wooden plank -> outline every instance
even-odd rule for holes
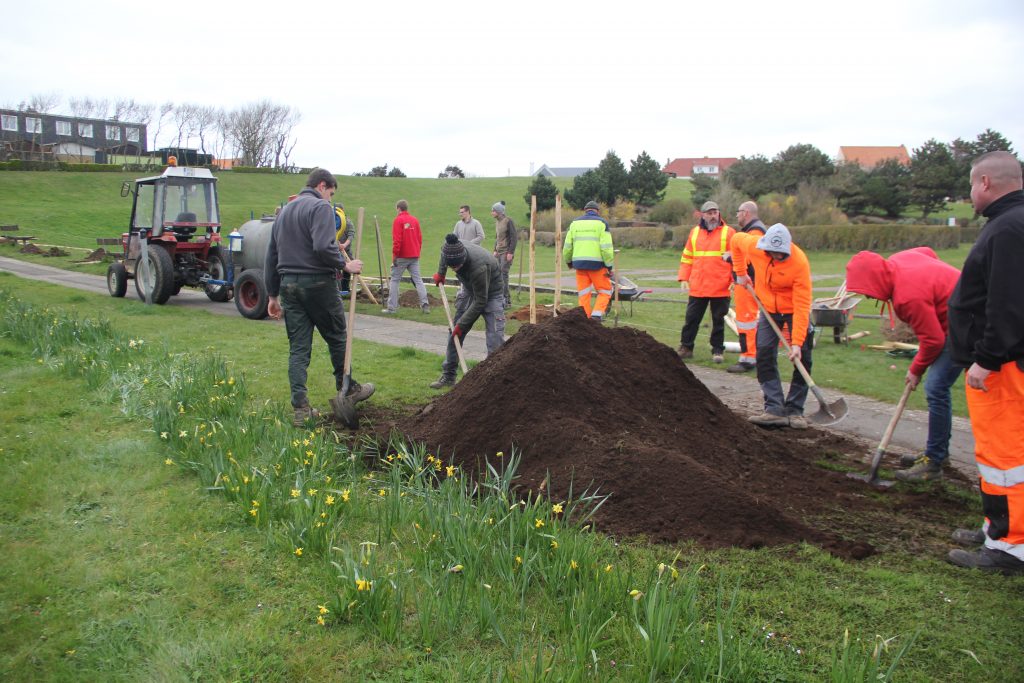
[[[120,246],[122,244],[122,240],[119,238],[96,238],[96,245],[116,245]]]
[[[0,231],[19,231],[19,226],[17,225],[0,225]]]

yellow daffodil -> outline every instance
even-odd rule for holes
[[[299,547],[294,550],[294,554],[297,556],[301,557],[303,553],[303,547]]]
[[[188,434],[186,430],[180,430],[179,433],[179,438],[186,438]]]
[[[504,457],[504,455],[503,451],[499,451],[496,453],[496,457],[500,458]]]
[[[292,498],[297,498],[301,495],[301,490],[297,489],[291,489],[290,494]]]
[[[449,569],[449,572],[454,573],[458,573],[462,572],[464,568],[462,564],[457,564],[455,565]]]
[[[356,582],[356,586],[358,591],[367,591],[371,590],[372,586],[372,581],[357,579]]]
[[[607,573],[612,571],[613,567],[613,565],[611,564],[607,564],[604,569],[605,572]]]
[[[312,497],[312,496],[316,496],[318,489],[313,488],[309,488],[308,490],[307,488],[307,494]]]
[[[164,462],[165,462],[165,465],[173,465],[174,463],[174,461],[170,458],[166,458]]]
[[[344,502],[349,502],[350,496],[350,489],[346,489],[341,492],[342,500]]]
[[[552,550],[557,550],[559,546],[557,540],[552,540],[550,546]]]
[[[522,556],[516,556],[515,559],[515,561],[518,565],[522,565],[523,561],[521,557]]]
[[[574,570],[578,569],[579,565],[578,564],[575,560],[571,560],[570,565],[570,570]]]
[[[387,490],[383,488],[380,488],[378,494],[381,497],[386,497],[387,493]]]
[[[446,473],[449,478],[454,476],[456,469],[454,466],[446,466]]]
[[[535,528],[540,528],[544,526],[545,524],[544,520],[540,518],[536,518],[535,521]]]
[[[330,613],[329,612],[329,610],[323,605],[318,605],[318,610],[321,615]]]
[[[166,440],[170,437],[167,431],[162,431],[160,435],[160,439]]]
[[[552,510],[553,514],[557,515],[562,513],[563,511],[563,506],[561,503],[557,503],[552,506]]]
[[[643,597],[643,593],[636,589],[634,589],[629,592],[630,597],[632,597],[635,601],[639,601]]]
[[[323,616],[317,616],[316,620],[318,625],[322,625],[321,626],[325,625],[325,621]]]
[[[249,510],[249,514],[254,517],[258,515],[258,509],[254,508]]]
[[[325,501],[326,505],[333,505],[335,501],[335,499],[333,495],[327,495]]]

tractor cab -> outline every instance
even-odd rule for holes
[[[219,233],[220,220],[216,186],[217,180],[208,169],[181,167],[171,165],[160,175],[136,180],[133,193],[127,181],[123,193],[132,193],[134,197],[129,229],[131,233],[145,232],[153,239],[166,238],[164,233],[171,233],[176,240],[188,242],[198,231],[200,237],[214,242],[213,236]]]

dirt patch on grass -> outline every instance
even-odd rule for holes
[[[876,550],[864,531],[863,519],[886,519],[906,530],[905,520],[894,519],[895,508],[907,494],[895,490],[881,494],[835,470],[845,466],[860,469],[864,446],[837,434],[817,430],[768,432],[753,426],[730,410],[697,379],[670,348],[635,328],[610,328],[588,320],[578,308],[563,316],[525,327],[501,349],[473,369],[450,393],[439,397],[417,413],[393,422],[399,430],[473,472],[498,452],[522,451],[519,486],[537,492],[550,475],[551,499],[558,500],[586,488],[611,496],[594,518],[599,529],[616,536],[641,536],[659,542],[694,541],[706,547],[758,547],[807,541],[845,558],[865,558]],[[960,501],[936,501],[941,508],[962,508]]]
[[[400,292],[399,297],[399,307],[420,308],[420,303],[418,293],[413,289]],[[431,307],[435,306],[439,307],[442,305],[440,299],[430,294],[429,289],[427,295],[428,302]],[[450,298],[449,305],[454,307],[454,294]]]

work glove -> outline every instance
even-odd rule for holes
[[[723,261],[731,263],[732,261],[732,253],[727,251],[722,254],[722,259]]]
[[[437,286],[441,286],[445,284],[446,279],[445,275],[438,273],[433,274],[433,283]]]
[[[452,330],[452,335],[457,338],[462,339],[463,333],[462,328],[457,323]]]
[[[608,277],[613,281],[614,281],[614,277],[613,270],[611,267],[606,267]]]
[[[687,293],[689,290],[689,285],[688,281],[681,281],[680,284],[680,289],[682,293]]]

